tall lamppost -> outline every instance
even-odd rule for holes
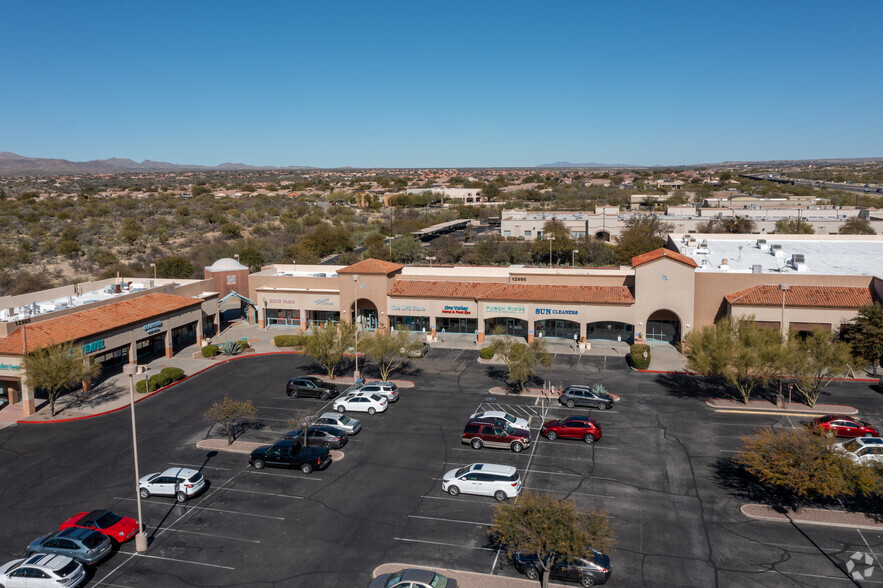
[[[234,259],[238,262],[240,257],[238,253],[234,254]]]
[[[572,250],[572,267],[575,267],[575,255],[579,252],[577,251],[579,250],[576,249]]]
[[[548,238],[550,244],[549,263],[550,269],[552,266],[552,244],[555,239],[555,237],[553,236],[549,236]]]
[[[790,289],[788,284],[779,284],[779,288],[782,294],[781,319],[781,336],[783,345],[787,340],[787,331],[785,328],[785,292]]]
[[[358,332],[359,326],[358,321],[357,298],[357,286],[359,278],[358,274],[353,274],[354,292],[354,315],[353,320],[355,328],[354,333],[354,352],[355,362],[354,379],[357,384],[359,379],[358,358],[358,352],[357,348],[358,342]]]
[[[151,265],[149,266],[153,268],[154,278],[155,281],[157,277],[157,275],[156,264],[154,263],[149,264]]]
[[[436,261],[436,256],[428,256],[425,258],[429,261],[430,267],[432,267],[432,263],[435,259]]]
[[[136,495],[138,519],[138,532],[135,538],[135,547],[137,552],[143,552],[147,550],[147,536],[144,530],[140,491],[140,480],[137,443],[135,411],[135,392],[134,375],[137,373],[138,365],[134,363],[126,363],[123,368],[123,373],[129,376],[130,386],[130,402],[132,426],[132,434],[134,458],[135,482]]]

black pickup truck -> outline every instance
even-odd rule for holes
[[[329,449],[324,447],[303,447],[299,441],[291,440],[281,440],[272,445],[261,446],[251,452],[248,463],[256,469],[262,469],[266,466],[278,467],[299,468],[307,475],[315,469],[322,470],[329,466],[332,460]]]

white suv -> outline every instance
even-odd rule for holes
[[[194,469],[187,468],[173,467],[162,472],[150,474],[141,478],[139,482],[141,498],[147,499],[152,495],[174,496],[178,502],[183,502],[195,495],[205,487],[206,481],[200,472]]]
[[[379,381],[358,385],[352,386],[345,391],[345,394],[352,394],[357,393],[370,395],[375,394],[385,397],[389,403],[396,402],[399,398],[399,393],[397,385],[391,382]]]
[[[879,437],[865,437],[852,439],[844,443],[833,446],[838,450],[844,452],[854,462],[861,465],[872,465],[875,463],[883,463],[883,438]]]
[[[494,464],[476,463],[457,469],[451,470],[443,476],[442,490],[455,497],[462,493],[491,496],[500,501],[518,496],[522,489],[522,480],[515,467]]]
[[[472,414],[469,418],[471,420],[480,420],[489,424],[495,424],[502,425],[503,420],[515,429],[529,430],[529,423],[527,419],[521,417],[517,417],[503,411],[489,410]],[[481,419],[488,419],[487,421]]]

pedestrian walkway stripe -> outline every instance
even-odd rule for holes
[[[813,417],[818,416],[817,414],[807,413],[782,412],[770,411],[746,410],[721,409],[716,409],[714,413],[733,414],[758,414],[763,415],[784,416],[807,417]]]
[[[454,547],[458,547],[477,550],[496,551],[491,548],[471,546],[462,544],[456,544],[432,541],[423,540],[406,538],[398,537],[393,538],[399,541],[419,543]]]

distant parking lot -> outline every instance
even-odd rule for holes
[[[377,564],[396,561],[517,577],[507,557],[487,541],[486,532],[495,504],[494,498],[449,495],[441,491],[441,475],[451,468],[479,461],[516,466],[527,488],[569,497],[582,507],[607,509],[617,527],[617,547],[612,553],[612,586],[850,585],[848,563],[855,552],[873,554],[866,586],[883,583],[879,562],[883,541],[877,534],[849,529],[782,525],[745,519],[738,507],[749,500],[727,485],[725,462],[739,447],[740,437],[758,426],[790,427],[798,422],[778,415],[716,414],[660,377],[572,357],[560,360],[546,378],[576,383],[600,381],[623,399],[610,410],[572,409],[535,399],[489,395],[489,388],[499,384],[495,370],[475,362],[476,352],[437,349],[396,376],[416,382],[384,415],[357,414],[365,428],[344,447],[344,459],[310,475],[279,469],[257,471],[247,466],[247,456],[195,448],[210,429],[199,414],[224,394],[254,401],[260,421],[240,438],[268,443],[290,430],[287,419],[299,408],[329,409],[330,402],[284,396],[284,383],[290,376],[318,371],[300,356],[272,356],[237,360],[214,369],[137,405],[141,475],[175,465],[199,468],[211,483],[205,493],[180,506],[172,499],[153,497],[142,502],[152,544],[146,554],[136,556],[131,542],[94,570],[88,586],[278,585],[365,586]],[[128,412],[58,425],[20,425],[0,431],[0,465],[4,481],[0,496],[0,547],[5,561],[19,555],[30,540],[51,530],[73,513],[105,506],[135,517],[135,498]],[[530,419],[534,443],[523,453],[491,449],[474,450],[459,441],[468,415],[491,407]],[[589,413],[601,423],[604,437],[597,444],[539,438],[542,420]],[[866,418],[881,422],[879,397],[867,387],[843,384],[834,394],[851,394]]]

